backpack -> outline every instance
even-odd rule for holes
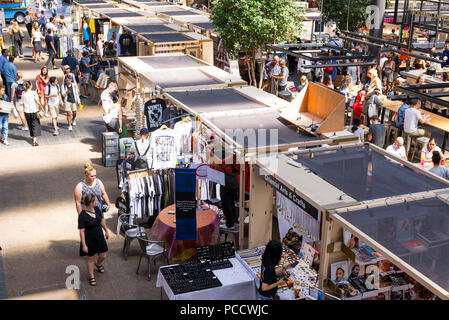
[[[46,95],[50,95],[50,86],[52,85],[48,84],[46,90]],[[61,92],[59,84],[56,85],[57,89],[57,93],[60,93]]]
[[[135,147],[138,155],[135,160],[133,170],[145,169],[149,169],[146,155],[148,152],[151,146],[151,144],[149,144],[147,148],[143,154],[141,155],[137,146],[137,144],[135,141]]]
[[[15,94],[18,100],[19,100],[23,97],[22,96],[24,89],[24,83],[19,84],[19,83],[16,84],[18,85],[15,91]]]

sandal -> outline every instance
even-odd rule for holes
[[[89,285],[92,286],[96,286],[96,279],[94,278],[90,278],[89,280],[88,278]]]
[[[104,273],[105,271],[104,267],[102,266],[103,265],[99,266],[95,264],[96,267],[99,273]]]

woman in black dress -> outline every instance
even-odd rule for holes
[[[89,275],[89,284],[92,286],[96,286],[96,281],[94,275],[94,264],[99,273],[104,273],[103,263],[106,257],[106,253],[108,249],[105,238],[108,239],[109,235],[102,212],[98,209],[96,196],[92,194],[87,194],[83,200],[85,207],[85,209],[81,211],[78,217],[78,228],[80,231],[80,237],[81,241],[80,246],[80,256],[86,256],[86,263]],[[95,264],[95,255],[98,254],[98,258]],[[103,234],[103,230],[104,228],[104,236]]]

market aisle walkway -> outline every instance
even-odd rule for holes
[[[117,238],[115,234],[117,217],[117,211],[114,206],[106,215],[107,224],[112,236],[108,243],[109,247],[108,258],[105,264],[106,274],[97,275],[97,287],[90,287],[87,283],[87,274],[84,261],[79,255],[79,234],[77,228],[77,216],[74,205],[73,196],[73,188],[83,177],[83,164],[91,161],[97,169],[97,175],[104,183],[111,201],[115,201],[118,192],[114,168],[106,168],[101,165],[101,133],[104,129],[97,101],[83,101],[85,105],[73,133],[67,131],[65,118],[61,115],[61,132],[59,137],[52,137],[50,119],[43,119],[43,136],[39,139],[40,147],[30,146],[28,134],[17,129],[19,121],[11,117],[10,134],[11,147],[0,145],[0,193],[2,197],[0,215],[0,240],[7,297],[15,297],[23,292],[46,287],[54,287],[64,284],[68,275],[65,272],[68,265],[75,265],[80,268],[82,284],[88,299],[160,299],[160,290],[155,288],[156,274],[153,274],[151,281],[147,281],[145,266],[139,275],[135,274],[138,261],[139,248],[136,242],[132,243],[128,261],[124,261],[121,252],[124,237]],[[35,64],[30,61],[19,61],[16,65],[24,74],[25,81],[34,79],[43,63]],[[51,75],[61,77],[61,70],[50,70]],[[2,279],[0,275],[0,287]]]

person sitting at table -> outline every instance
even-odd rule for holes
[[[279,241],[271,240],[267,244],[264,252],[262,256],[261,273],[261,277],[260,286],[258,290],[258,300],[272,300],[276,299],[277,290],[277,286],[286,284],[286,281],[283,279],[277,280],[277,276],[281,275],[283,271],[291,266],[291,263],[285,263],[280,267],[276,268],[280,261],[282,253],[282,245]]]
[[[331,75],[328,73],[324,73],[323,76],[323,82],[321,84],[332,89],[334,89],[334,84],[333,86]]]
[[[424,123],[430,120],[430,115],[423,115],[420,113],[421,101],[418,99],[411,99],[410,104],[410,108],[407,109],[404,114],[404,131],[408,134],[413,137],[421,137],[426,135],[426,131],[422,128],[418,128],[418,123]]]
[[[420,70],[425,69],[425,61],[422,59],[415,58],[414,62],[413,67],[415,70]]]
[[[429,171],[447,180],[449,180],[449,168],[445,166],[440,164],[442,160],[440,153],[441,152],[436,151],[433,151],[432,156],[432,160],[433,166]]]
[[[386,151],[401,158],[405,160],[407,160],[406,151],[404,146],[404,139],[401,137],[397,137],[394,143],[391,145],[387,147]]]
[[[424,84],[424,75],[422,74],[420,74],[416,80],[416,84],[424,85],[422,84]]]
[[[298,92],[302,92],[300,91],[306,86],[308,82],[308,78],[304,75],[303,74],[300,78],[300,84],[296,87],[296,91]]]
[[[439,60],[443,60],[443,64],[442,62],[441,67],[443,68],[449,65],[449,42],[446,42],[445,44],[445,48],[442,53],[441,59]]]
[[[367,75],[370,80],[370,82],[367,89],[367,98],[368,98],[373,94],[375,89],[382,91],[382,84],[380,78],[378,77],[378,73],[376,69],[374,68],[372,68],[368,70]]]
[[[441,150],[437,145],[435,140],[432,136],[429,141],[423,148],[421,151],[421,158],[424,163],[424,168],[428,168],[432,167],[432,160],[433,152],[435,151],[439,152],[442,159],[445,160],[445,158]]]
[[[385,142],[386,129],[384,125],[380,123],[379,124],[379,119],[377,115],[372,115],[374,116],[370,117],[371,125],[368,134],[367,140],[372,143],[382,148]]]
[[[403,130],[404,124],[404,118],[405,112],[410,106],[408,103],[404,102],[398,110],[396,114],[394,115],[393,120],[394,122],[395,120],[396,127],[401,130]]]
[[[353,123],[353,125],[347,130],[356,136],[358,137],[358,142],[364,142],[364,131],[363,129],[359,127],[361,122],[360,123],[360,118],[354,118]]]
[[[364,90],[360,90],[357,95],[354,103],[352,107],[353,109],[353,115],[354,119],[357,118],[359,118],[360,123],[363,123],[364,119],[364,117],[362,114],[363,110],[363,106],[366,95],[366,93]]]

